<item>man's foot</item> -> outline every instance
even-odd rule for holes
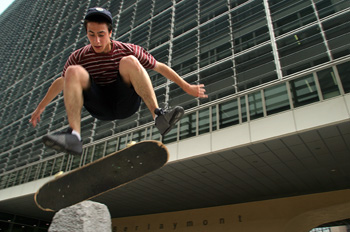
[[[82,143],[78,138],[77,136],[72,134],[72,129],[68,127],[68,130],[63,132],[57,132],[43,137],[43,143],[48,147],[60,152],[65,152],[74,155],[81,155],[82,153]]]
[[[156,118],[155,119],[155,125],[158,129],[161,135],[165,136],[181,118],[184,114],[184,110],[181,106],[176,106],[176,107],[170,110],[164,110],[160,108],[155,109]]]

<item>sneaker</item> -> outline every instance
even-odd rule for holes
[[[164,110],[160,108],[155,109],[156,118],[155,119],[155,125],[158,129],[161,135],[164,136],[173,128],[176,123],[180,120],[184,113],[184,109],[180,106],[176,106],[176,107],[170,110]]]
[[[78,138],[77,136],[72,134],[72,129],[68,127],[68,130],[63,132],[57,132],[43,137],[43,143],[48,147],[60,152],[64,152],[69,153],[73,155],[81,155],[82,153],[82,143]]]

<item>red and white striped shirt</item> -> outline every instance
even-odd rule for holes
[[[84,67],[97,84],[105,85],[116,81],[119,73],[119,65],[120,61],[123,57],[131,55],[135,56],[146,69],[152,69],[155,67],[156,61],[154,57],[150,54],[143,48],[137,45],[115,41],[112,40],[112,48],[110,52],[106,54],[102,53],[95,53],[91,45],[91,44],[84,47],[73,52],[69,57],[64,67],[62,75],[64,78],[67,68],[71,65],[80,65]]]

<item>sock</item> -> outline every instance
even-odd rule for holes
[[[81,141],[81,137],[79,133],[77,131],[73,130],[72,133],[73,135],[78,136],[76,137],[80,140],[78,141]]]

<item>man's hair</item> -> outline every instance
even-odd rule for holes
[[[90,18],[84,20],[84,26],[87,33],[87,23],[89,22],[104,23],[106,24],[108,28],[108,32],[111,32],[113,28],[113,26],[106,18],[96,15],[92,16],[88,17]]]

